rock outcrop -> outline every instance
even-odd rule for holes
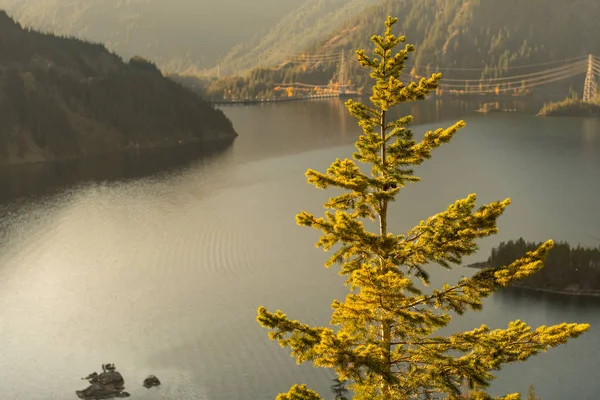
[[[150,375],[144,380],[143,385],[144,387],[149,388],[154,387],[162,385],[161,384],[160,380],[155,376],[154,375]]]

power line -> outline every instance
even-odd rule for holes
[[[551,75],[546,77],[536,78],[539,80],[513,87],[504,87],[498,86],[491,89],[491,88],[472,90],[468,90],[465,92],[472,94],[481,94],[493,92],[505,92],[517,90],[525,90],[550,83],[556,82],[580,75],[583,73],[575,71],[574,72]],[[285,83],[276,84],[276,86],[289,87],[297,86],[309,88],[328,88],[332,86],[328,85],[314,85],[297,82]],[[460,91],[464,91],[464,86],[452,86],[440,84],[439,89],[457,92]],[[414,82],[402,82],[406,85]]]
[[[297,82],[291,82],[289,83],[277,83],[273,84],[274,86],[289,87],[293,86],[310,87],[319,87],[317,88],[324,87],[330,87],[330,85],[325,84],[321,85],[313,84],[309,84]]]
[[[444,78],[439,85],[439,89],[454,92],[480,93],[505,92],[519,90],[525,90],[535,87],[571,78],[585,73],[587,65],[588,75],[600,74],[600,60],[591,54],[585,61],[583,56],[554,61],[511,67],[501,68],[501,70],[510,70],[553,65],[561,63],[570,63],[534,72],[497,78],[464,79]],[[356,73],[360,71],[365,74],[371,73],[363,68],[356,69],[358,63],[347,63],[354,58],[342,53],[332,53],[312,55],[298,55],[285,61],[284,63],[315,63],[336,61],[340,63],[340,71],[336,74],[340,77],[348,73],[347,69],[352,68]],[[274,84],[278,86],[292,88],[332,88],[332,85],[319,85],[296,82]],[[468,71],[476,71],[483,72],[485,68],[478,69],[474,68],[430,68],[435,70]],[[351,87],[343,82],[338,82],[335,87],[341,88]],[[407,85],[413,82],[407,80],[405,74],[405,79],[402,79],[403,84]],[[407,65],[406,68],[424,68]]]
[[[574,57],[560,60],[550,61],[538,63],[516,66],[499,67],[499,69],[504,70],[521,69],[533,67],[538,66],[543,66],[563,63],[576,60],[581,61],[587,61],[587,56],[577,56],[579,57]],[[437,71],[445,71],[443,70],[451,71],[483,71],[486,69],[493,69],[494,67],[467,68],[463,68],[441,67],[434,67],[430,65],[430,69],[433,69]],[[411,68],[426,69],[427,66],[411,64],[406,64],[406,68]],[[351,59],[356,60],[355,57]]]
[[[343,55],[343,52],[332,53],[314,54],[302,55],[304,54],[294,54],[286,53],[279,51],[274,50],[269,53],[272,55],[277,54],[284,57],[284,59],[289,60],[320,60],[326,58],[339,58],[340,55]]]
[[[294,53],[284,52],[280,50],[277,50],[273,49],[268,52],[273,53],[277,53],[284,56],[293,58],[297,57],[308,56],[319,57],[317,56],[333,54],[340,55],[344,53],[342,51],[336,52],[330,53],[332,52],[322,53],[309,53],[308,55],[303,53]]]
[[[574,67],[578,67],[584,70],[587,65],[587,62],[583,61],[573,63],[569,64],[559,67],[536,72],[532,73],[519,75],[496,78],[469,79],[453,79],[443,78],[444,81],[457,82],[479,82],[484,81],[493,82],[510,80],[515,79],[521,79],[534,76],[545,74],[553,71],[557,71],[566,70]]]
[[[544,70],[531,73],[497,78],[460,79],[452,78],[443,78],[443,81],[458,82],[480,82],[485,81],[489,82],[504,81],[515,79],[520,79],[545,74],[554,71],[568,70],[573,67],[580,67],[584,68],[588,63],[583,59],[576,62],[549,69]],[[579,57],[557,61],[544,63],[532,64],[525,66],[519,66],[515,67],[513,69],[553,64],[581,58]],[[460,69],[449,69],[452,70],[469,70],[482,72],[486,69]],[[450,68],[431,68],[436,71],[441,70],[447,70]],[[371,72],[361,68],[360,71],[366,74]],[[595,62],[597,67],[600,68],[600,62]],[[410,66],[406,66],[406,68],[410,68]]]
[[[570,73],[572,74],[565,75],[539,82],[519,87],[505,88],[499,87],[492,90],[480,90],[468,91],[469,94],[480,94],[494,92],[494,91],[503,92],[519,90],[526,90],[535,87],[545,85],[549,83],[557,82],[563,80],[580,75],[582,73]],[[441,89],[445,89],[442,86]]]
[[[577,67],[571,67],[570,69],[545,73],[541,76],[537,76],[532,78],[524,79],[519,78],[511,80],[512,81],[494,82],[488,83],[483,80],[472,86],[478,86],[491,87],[501,85],[521,84],[524,82],[541,80],[553,77],[564,75],[571,73],[581,74],[585,73],[585,68]],[[451,84],[446,84],[440,83],[448,87],[465,87],[465,85]]]
[[[537,66],[544,66],[558,64],[576,60],[581,61],[586,60],[587,56],[579,56],[565,59],[531,64],[516,66],[499,67],[502,70],[509,70],[529,68]],[[285,56],[290,59],[321,59],[325,57],[336,57],[342,55],[343,52],[316,54],[311,54],[307,55],[287,53],[277,50],[272,51]],[[483,71],[494,67],[466,68],[438,67],[429,67],[432,69],[443,71]],[[411,68],[426,69],[426,66],[411,64],[406,65],[406,67]],[[354,57],[346,56],[352,60],[356,60]]]
[[[519,69],[556,64],[570,61],[579,60],[583,60],[587,56],[581,56],[560,60],[539,63],[517,66],[498,67],[499,69],[504,70]],[[431,69],[442,71],[446,70],[449,71],[485,71],[486,67],[481,68],[465,68],[435,67],[435,68],[430,66],[430,70]],[[428,67],[424,66],[418,66],[413,64],[408,66],[406,67],[419,68],[423,69]],[[495,67],[487,67],[488,69],[492,69]]]

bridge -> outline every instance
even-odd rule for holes
[[[433,68],[412,65],[408,65],[405,83],[423,78],[431,72],[442,72],[444,76],[436,92],[437,95],[448,94],[461,95],[484,94],[505,94],[520,95],[528,93],[534,88],[570,79],[584,74],[583,101],[593,101],[597,96],[596,74],[600,74],[600,62],[597,57],[590,55],[549,62],[516,66],[511,66],[501,69],[504,75],[496,78],[462,79],[456,76],[475,75],[481,76],[485,69],[477,68]],[[274,90],[287,91],[287,97],[306,96],[325,96],[330,97],[354,93],[351,77],[359,73],[368,74],[369,72],[359,66],[355,58],[349,56],[343,52],[312,55],[288,55],[285,61],[274,69],[279,69],[291,64],[303,65],[303,69],[325,64],[336,64],[334,68],[337,72],[327,85],[316,85],[304,82],[283,82],[274,85]]]

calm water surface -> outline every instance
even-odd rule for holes
[[[224,108],[240,134],[232,146],[208,156],[165,169],[173,161],[161,156],[137,164],[110,159],[66,166],[36,166],[0,172],[0,377],[1,399],[75,399],[74,390],[86,387],[80,377],[99,368],[101,363],[114,362],[125,378],[127,390],[138,399],[271,399],[295,383],[306,383],[328,398],[332,374],[309,365],[299,366],[254,321],[259,304],[286,312],[289,316],[313,324],[327,324],[331,300],[346,293],[335,271],[322,268],[326,255],[313,246],[318,233],[295,225],[294,215],[305,208],[318,214],[328,194],[305,184],[304,173],[308,167],[324,170],[336,157],[350,156],[358,130],[353,119],[347,116],[340,101]],[[574,244],[595,245],[600,234],[599,219],[600,119],[542,119],[522,114],[478,115],[468,103],[429,102],[413,109],[416,135],[465,117],[468,125],[451,143],[436,151],[433,158],[417,169],[423,181],[402,192],[394,206],[392,229],[404,231],[457,199],[476,192],[481,203],[511,197],[514,203],[500,221],[500,235],[482,241],[480,255],[467,261],[483,260],[497,242],[522,236],[529,240],[566,240]],[[535,326],[563,321],[592,323],[592,330],[579,339],[524,363],[503,368],[491,391],[494,395],[525,390],[532,382],[544,400],[592,399],[599,390],[596,376],[600,366],[600,300],[551,296],[528,292],[508,292],[489,297],[483,311],[456,318],[449,330],[470,329],[485,323],[494,328],[505,327],[510,320],[521,319]],[[140,385],[147,374],[156,374],[165,384],[149,392]],[[473,271],[436,272],[434,282],[453,281]],[[88,168],[95,183],[82,183],[82,170]]]

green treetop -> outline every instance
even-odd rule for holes
[[[333,379],[334,383],[331,387],[331,391],[333,392],[335,396],[335,400],[348,400],[346,396],[348,391],[345,387],[345,386],[344,382],[343,382],[336,378],[337,379]]]
[[[355,399],[392,400],[439,398],[492,399],[486,393],[473,388],[486,388],[503,364],[523,361],[538,353],[559,345],[589,329],[587,324],[562,324],[534,329],[521,321],[511,322],[506,329],[492,330],[483,325],[475,329],[446,336],[435,335],[437,331],[451,322],[451,311],[459,315],[469,310],[481,310],[483,299],[514,281],[530,276],[543,267],[543,260],[554,244],[550,240],[510,265],[482,270],[471,277],[426,293],[416,286],[417,280],[429,284],[428,264],[436,264],[449,269],[477,250],[476,240],[497,233],[497,220],[511,200],[497,201],[475,209],[476,196],[472,194],[455,202],[444,211],[421,222],[406,234],[388,233],[388,206],[406,185],[418,181],[411,168],[430,158],[432,150],[449,141],[465,123],[461,121],[448,128],[427,132],[419,143],[415,141],[409,128],[411,115],[389,122],[388,110],[401,103],[422,100],[437,88],[441,74],[406,85],[399,80],[408,56],[415,48],[410,44],[396,50],[406,38],[393,35],[392,28],[398,19],[388,17],[384,36],[371,37],[375,45],[374,56],[369,56],[362,50],[357,52],[359,64],[370,69],[374,82],[371,107],[351,100],[345,104],[364,131],[356,144],[358,152],[353,155],[354,160],[371,166],[370,174],[363,173],[355,161],[338,159],[323,173],[308,169],[306,174],[310,183],[321,189],[335,187],[344,190],[344,194],[330,199],[324,206],[330,210],[323,219],[302,211],[297,217],[298,224],[319,229],[324,233],[316,245],[326,250],[337,249],[325,266],[340,265],[340,275],[346,276],[350,292],[344,301],[333,301],[331,324],[335,327],[312,327],[288,318],[282,311],[270,312],[260,306],[257,319],[262,326],[270,329],[270,338],[291,349],[298,363],[313,361],[315,366],[333,369],[341,381],[349,381]],[[303,385],[294,385],[288,393],[278,395],[277,400],[318,400],[320,395]],[[367,219],[379,221],[379,232],[369,232],[363,223]],[[466,384],[472,391],[465,397],[460,388]],[[519,399],[519,394],[510,394],[502,399]]]
[[[527,398],[527,400],[541,400],[537,395],[533,386],[531,384],[528,389]]]

